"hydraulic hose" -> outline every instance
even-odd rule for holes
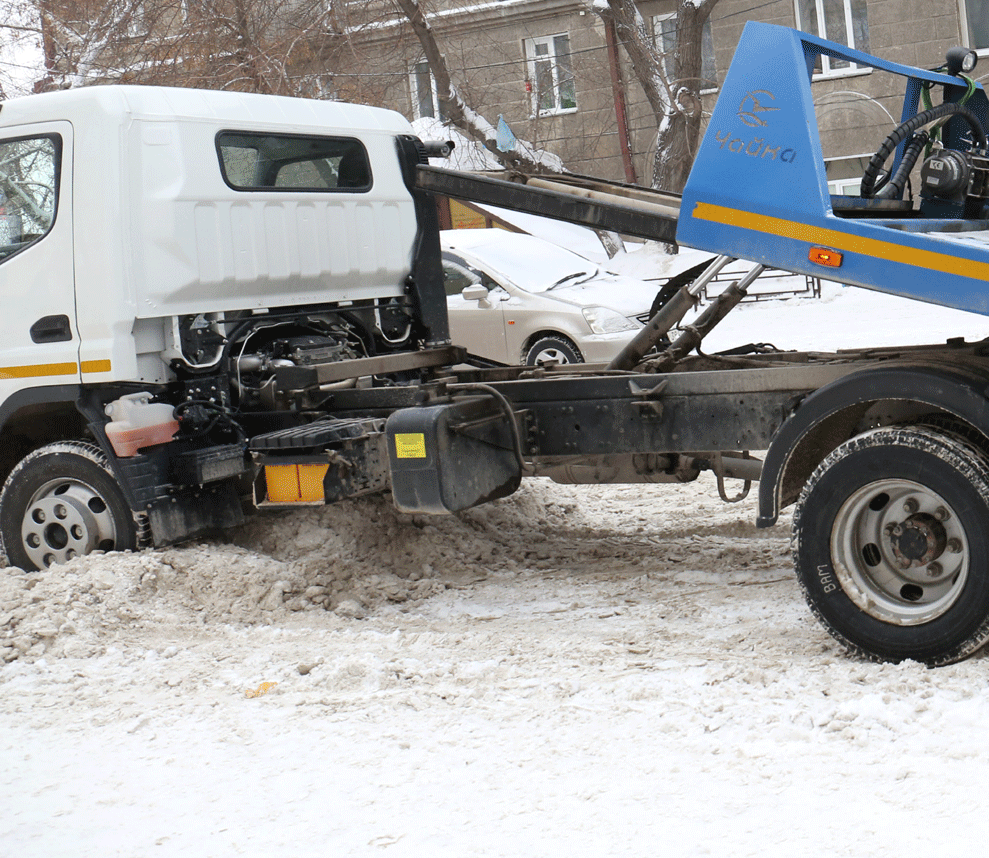
[[[906,139],[924,126],[936,120],[956,115],[964,119],[972,130],[976,148],[985,149],[987,141],[986,134],[978,117],[966,107],[956,103],[946,102],[924,111],[899,125],[887,138],[871,159],[863,175],[860,194],[862,198],[872,198],[876,196],[876,181],[886,161],[896,148]],[[914,165],[919,154],[919,146],[913,156],[913,163],[908,164],[904,177]],[[901,169],[906,159],[905,155],[901,162]],[[902,172],[898,168],[897,175]]]
[[[905,148],[900,163],[892,177],[888,181],[880,190],[874,192],[874,198],[900,199],[907,182],[909,174],[913,168],[921,152],[925,148],[930,138],[926,131],[921,131],[911,137]]]

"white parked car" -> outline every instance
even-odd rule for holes
[[[595,263],[538,237],[497,229],[447,230],[440,234],[452,341],[477,356],[504,364],[591,363],[609,362],[648,320],[650,308],[659,288],[658,284],[608,273]]]

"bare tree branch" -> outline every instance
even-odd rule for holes
[[[558,158],[548,158],[533,145],[520,139],[514,152],[501,152],[496,145],[497,132],[495,127],[478,112],[471,108],[460,95],[452,81],[448,65],[438,45],[435,34],[426,17],[419,0],[394,0],[395,4],[407,18],[413,31],[418,39],[435,81],[438,101],[442,112],[446,119],[484,147],[507,168],[529,173],[562,172],[564,167]]]

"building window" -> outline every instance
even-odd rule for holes
[[[410,85],[413,109],[413,119],[433,118],[444,120],[438,98],[435,80],[429,67],[428,61],[422,59],[414,64],[410,76]]]
[[[669,77],[673,72],[673,58],[676,45],[676,13],[671,13],[652,17],[654,46],[661,52],[664,73]],[[702,30],[702,55],[700,91],[705,92],[717,90],[717,75],[712,28],[709,18],[704,24]]]
[[[800,30],[865,52],[869,52],[869,39],[866,0],[796,0],[797,25]],[[818,55],[813,73],[824,76],[845,74],[861,70],[858,65],[845,60]]]
[[[125,9],[125,32],[128,37],[136,37],[145,35],[148,31],[148,27],[146,21],[146,11],[144,2],[133,2]]]
[[[826,158],[824,162],[828,186],[830,194],[859,197],[860,193],[862,176],[870,160],[870,155],[861,155],[841,157]]]
[[[960,0],[962,19],[967,25],[967,47],[973,48],[983,52],[989,52],[989,0]]]
[[[533,114],[561,113],[575,111],[577,107],[574,78],[571,63],[569,35],[564,34],[525,40],[528,76],[527,87],[531,93]]]

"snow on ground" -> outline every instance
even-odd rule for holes
[[[876,665],[851,659],[817,625],[804,605],[790,566],[787,519],[768,531],[754,528],[754,499],[727,507],[719,501],[711,479],[684,486],[568,487],[532,480],[516,496],[452,517],[407,516],[379,498],[258,518],[221,540],[129,555],[93,556],[38,576],[0,569],[0,855],[27,858],[142,856],[788,856],[968,856],[982,849],[989,831],[986,656],[932,671],[915,664]],[[984,319],[833,286],[821,301],[800,299],[741,307],[724,322],[726,344],[770,340],[782,348],[933,341],[984,330]]]

